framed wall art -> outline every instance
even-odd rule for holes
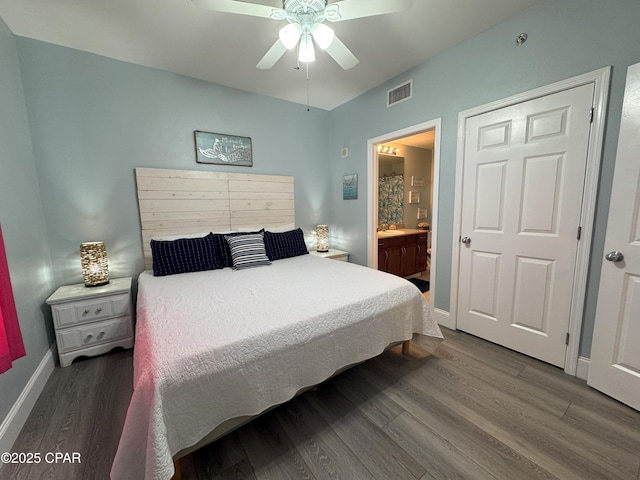
[[[196,162],[206,164],[245,166],[252,167],[252,147],[251,138],[217,133],[198,131],[194,131],[194,136],[196,151]]]
[[[424,187],[425,185],[425,179],[424,177],[416,176],[412,176],[411,179],[411,186],[416,187]]]
[[[412,204],[420,203],[420,194],[419,192],[411,191],[409,193],[409,203]]]
[[[358,178],[357,174],[351,174],[343,176],[343,200],[353,200],[357,199],[357,194]]]

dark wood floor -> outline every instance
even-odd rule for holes
[[[236,479],[465,479],[617,479],[640,480],[640,413],[601,394],[558,369],[460,332],[445,331],[446,340],[432,356],[412,344],[411,354],[403,356],[395,349],[348,371],[263,416],[217,442],[183,459],[183,480]],[[56,368],[12,451],[19,452],[80,452],[82,464],[6,465],[0,472],[1,479],[107,479],[132,389],[132,355],[128,350],[78,362],[67,368]]]

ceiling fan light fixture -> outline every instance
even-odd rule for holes
[[[279,38],[282,44],[288,49],[294,48],[297,44],[301,34],[301,27],[297,24],[292,23],[282,28],[279,32]]]
[[[320,49],[324,50],[328,48],[332,43],[334,39],[335,35],[334,31],[326,25],[321,23],[315,23],[311,29],[311,33],[314,40]]]
[[[315,53],[312,39],[311,35],[307,33],[308,34],[303,34],[300,43],[298,59],[302,62],[309,63],[315,61]]]

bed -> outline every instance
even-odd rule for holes
[[[266,265],[236,270],[228,267],[156,277],[151,270],[143,271],[138,280],[137,318],[134,357],[134,389],[121,439],[111,472],[111,479],[170,479],[174,473],[174,460],[219,437],[256,415],[287,401],[306,388],[316,385],[344,369],[382,353],[388,346],[409,340],[416,334],[421,336],[421,345],[433,350],[442,337],[439,328],[430,316],[428,305],[419,290],[406,280],[373,269],[307,254],[275,259]]]

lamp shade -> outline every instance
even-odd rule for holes
[[[86,287],[92,287],[109,284],[109,274],[107,253],[105,244],[102,242],[85,242],[80,245],[80,253],[83,279]]]
[[[315,61],[315,52],[311,35],[308,33],[304,33],[301,38],[299,49],[299,53],[298,57],[299,61],[307,63]]]
[[[316,228],[317,252],[329,252],[329,229],[327,225],[318,225]]]
[[[325,50],[330,46],[333,41],[335,36],[334,32],[331,28],[324,24],[317,23],[312,26],[311,31],[313,38],[320,49]]]
[[[279,38],[282,44],[288,49],[294,48],[297,44],[301,34],[302,30],[298,24],[289,24],[281,29],[279,32]]]

